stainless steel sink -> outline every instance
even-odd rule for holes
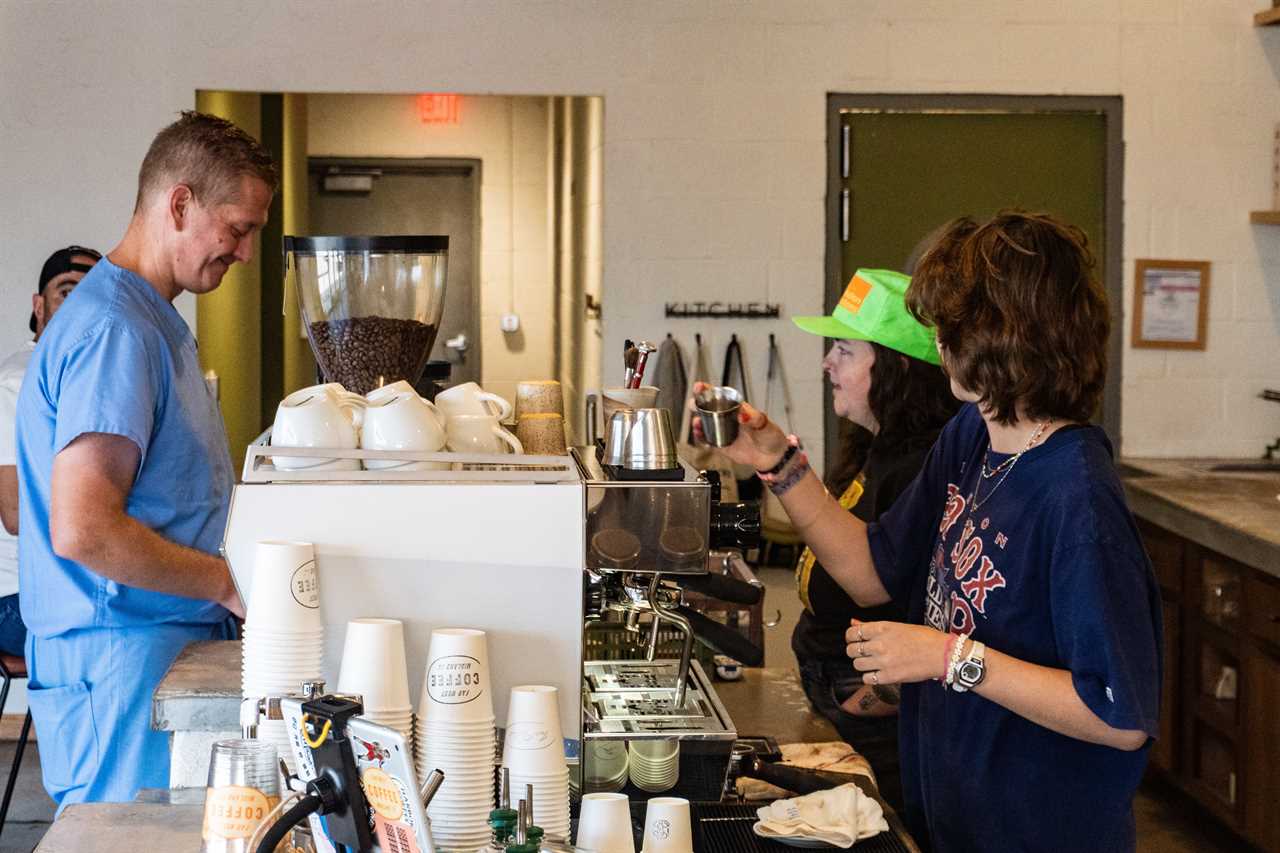
[[[1251,461],[1223,463],[1210,466],[1209,470],[1215,472],[1256,473],[1269,473],[1280,472],[1280,460],[1258,460]]]

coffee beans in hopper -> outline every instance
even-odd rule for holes
[[[350,391],[363,395],[385,384],[403,379],[414,382],[419,378],[436,333],[435,327],[415,320],[369,316],[310,323],[309,329],[311,340],[326,379],[342,383]]]

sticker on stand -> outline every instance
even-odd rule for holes
[[[545,723],[537,722],[516,722],[507,727],[505,738],[505,743],[514,749],[525,750],[538,750],[550,747],[554,741]]]
[[[361,774],[361,783],[368,803],[372,810],[373,825],[379,846],[384,853],[420,853],[414,830],[409,824],[412,812],[407,800],[405,788],[399,779],[376,767],[369,767]]]
[[[278,798],[268,797],[256,788],[238,786],[207,789],[202,832],[202,839],[206,841],[246,839],[250,837],[262,821],[278,802]]]
[[[315,561],[311,559],[294,570],[291,579],[291,592],[295,600],[300,606],[316,610],[319,606],[318,578],[317,577]]]
[[[427,675],[427,687],[429,695],[434,702],[441,704],[465,704],[482,696],[484,679],[480,663],[477,659],[469,656],[453,655],[441,657],[431,662]]]

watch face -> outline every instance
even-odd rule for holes
[[[974,662],[964,662],[961,666],[958,672],[959,678],[966,682],[975,682],[982,677],[982,668]]]

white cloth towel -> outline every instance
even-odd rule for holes
[[[880,805],[853,783],[791,799],[778,800],[757,810],[759,821],[752,826],[756,835],[767,838],[799,838],[819,840],[841,848],[850,848],[858,841],[876,835],[889,829]]]

